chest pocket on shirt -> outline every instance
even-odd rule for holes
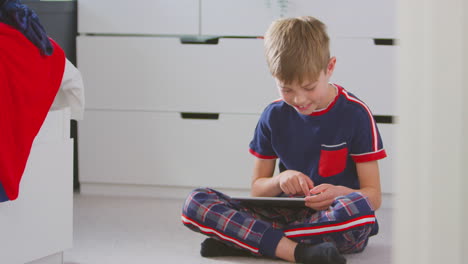
[[[346,167],[348,152],[348,150],[346,142],[335,145],[321,145],[321,149],[319,165],[319,175],[323,177],[329,177],[340,173],[344,171]]]

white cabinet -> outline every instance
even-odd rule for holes
[[[276,0],[202,0],[201,22],[202,34],[211,35],[263,36],[271,21],[281,17],[314,16],[326,24],[330,34],[337,37],[396,38],[396,0],[382,0],[378,1],[370,0],[290,0],[286,1]]]
[[[262,36],[272,21],[282,16],[314,15],[327,24],[332,40],[332,55],[337,56],[337,67],[332,81],[342,85],[367,103],[376,115],[395,115],[394,98],[395,46],[374,45],[374,39],[395,39],[395,0],[291,0],[287,1],[269,0],[140,0],[134,1],[80,0],[79,5],[79,36],[77,40],[78,65],[87,88],[85,120],[80,123],[80,179],[83,184],[110,184],[144,186],[200,186],[249,188],[253,157],[247,151],[260,113],[268,103],[278,98],[275,83],[268,70],[264,56],[263,41],[254,36]],[[380,161],[384,192],[392,192],[391,183],[393,168],[391,159]],[[180,39],[188,35],[192,37],[223,36],[217,44],[183,44]],[[381,124],[381,131],[387,151],[392,154],[393,124]],[[217,120],[189,120],[180,118],[183,112],[220,114]],[[244,36],[254,38],[238,38]]]
[[[0,232],[3,238],[0,242],[0,258],[2,263],[17,264],[22,264],[61,252],[72,247],[73,217],[73,162],[73,141],[70,137],[69,125],[70,121],[70,113],[66,110],[58,110],[50,112],[33,144],[20,186],[20,193],[17,200],[0,203]]]
[[[273,0],[135,0],[101,0],[97,1],[89,0],[79,0],[78,5],[78,29],[79,33],[105,34],[194,35],[198,34],[207,35],[234,36],[262,36],[271,22],[281,17],[290,17],[307,15],[317,17],[326,23],[332,35],[348,37],[396,38],[396,2],[392,0],[373,1],[369,0],[291,0],[287,1]]]
[[[248,146],[259,115],[220,114],[218,120],[183,119],[179,113],[165,112],[125,112],[88,111],[85,119],[80,125],[80,138],[85,139],[80,146],[80,165],[80,179],[86,183],[101,183],[176,186],[201,186],[243,188],[249,188],[253,166],[252,156],[248,153]]]
[[[80,180],[85,188],[93,183],[163,186],[202,186],[240,188],[249,188],[253,166],[253,160],[248,149],[259,115],[270,102],[278,98],[276,86],[268,71],[263,53],[263,41],[259,39],[220,39],[218,45],[182,44],[178,37],[80,36],[77,40],[79,68],[84,78],[84,83],[87,88],[87,104],[86,117],[80,124]],[[212,120],[194,119],[182,119],[181,113],[219,114],[219,119]]]
[[[87,108],[174,111],[241,113],[260,113],[265,105],[278,97],[275,83],[268,71],[263,52],[263,42],[258,39],[220,39],[219,45],[193,45],[182,44],[178,38],[144,37],[137,38],[125,37],[84,36],[78,38],[79,58],[80,69],[85,77],[85,84],[89,88],[87,92]],[[376,115],[395,115],[395,95],[394,91],[395,79],[396,46],[376,45],[372,39],[341,38],[332,40],[331,54],[337,57],[337,65],[332,80],[354,93],[368,104]],[[111,63],[117,60],[124,63]]]
[[[181,44],[180,38],[148,37],[131,37],[83,36],[77,38],[79,68],[84,77],[84,82],[87,88],[87,109],[110,109],[156,111],[172,111],[230,113],[260,113],[267,104],[278,97],[275,84],[268,71],[263,53],[263,41],[258,39],[220,39],[218,45]]]
[[[199,34],[199,0],[94,0],[78,0],[78,32],[82,33],[103,34]]]

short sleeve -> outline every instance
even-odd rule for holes
[[[383,143],[376,123],[373,117],[368,108],[364,108],[359,114],[356,119],[354,126],[354,132],[350,149],[350,154],[353,159],[356,163],[372,161],[382,159],[387,156],[385,151],[383,147]]]
[[[258,158],[263,159],[276,159],[277,155],[273,149],[271,138],[271,126],[269,123],[269,107],[267,107],[260,117],[259,121],[256,126],[253,138],[249,145],[250,149],[249,148],[250,153]]]

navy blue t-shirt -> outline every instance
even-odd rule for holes
[[[323,183],[346,186],[355,189],[360,189],[355,163],[378,160],[387,157],[377,126],[370,110],[363,102],[341,87],[336,86],[338,91],[334,101],[330,103],[326,109],[318,110],[309,115],[300,114],[292,107],[282,100],[276,101],[267,106],[262,114],[255,130],[254,137],[250,144],[250,153],[261,159],[280,159],[286,169],[299,171],[310,177],[316,186]]]

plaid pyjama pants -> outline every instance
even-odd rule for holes
[[[219,240],[231,246],[247,250],[256,255],[275,257],[275,250],[281,238],[285,236],[297,242],[316,244],[324,242],[333,242],[342,254],[361,252],[367,246],[368,237],[378,233],[378,225],[375,215],[366,197],[357,191],[345,196],[338,196],[327,211],[317,211],[307,208],[273,208],[245,206],[231,199],[222,193],[208,188],[197,188],[187,198],[183,207],[182,222],[189,228]]]

